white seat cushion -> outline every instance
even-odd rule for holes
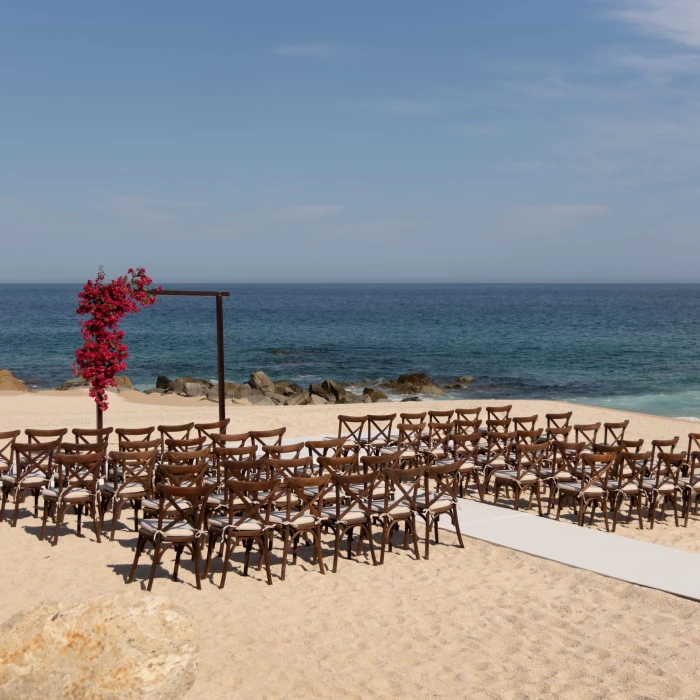
[[[91,492],[83,488],[76,488],[64,494],[63,499],[66,503],[79,502],[88,502],[93,499]],[[41,492],[42,498],[49,500],[58,500],[59,490],[56,488],[44,488]]]
[[[22,481],[22,486],[28,488],[39,488],[43,485],[47,484],[48,481],[45,475],[39,471],[34,471],[26,475]],[[2,482],[9,485],[15,485],[17,482],[16,473],[2,474]]]
[[[166,530],[165,528],[173,521],[164,520],[163,523],[162,537],[163,541],[177,542],[192,541],[195,537],[195,530],[188,523],[180,522]],[[139,533],[150,537],[154,537],[158,530],[158,519],[145,519],[140,522],[139,527]]]
[[[341,520],[348,524],[356,524],[365,522],[367,519],[365,512],[358,508],[353,508],[346,512],[347,506],[341,506],[340,509]],[[337,517],[336,507],[327,507],[322,509],[322,518],[335,521]]]
[[[510,470],[496,470],[493,474],[496,480],[500,480],[517,481],[522,484],[531,484],[538,481],[537,475],[531,472],[521,474],[520,478],[518,478],[516,469]]]
[[[302,515],[295,518],[296,514],[293,510],[289,517],[289,521],[292,521],[292,527],[299,528],[307,528],[315,526],[316,520],[314,516],[307,514]],[[270,514],[270,523],[276,525],[281,525],[287,521],[287,516],[286,511],[275,511]]]
[[[372,511],[378,514],[385,513],[395,519],[403,519],[409,517],[412,512],[410,507],[404,503],[400,503],[396,506],[397,500],[389,503],[386,509],[385,508],[384,503],[373,502],[372,507]]]
[[[120,495],[127,496],[134,498],[146,495],[146,491],[143,486],[137,483],[126,484],[122,489],[121,484],[116,487]],[[108,495],[111,495],[115,493],[115,486],[113,482],[108,482],[100,485],[100,491]]]
[[[234,517],[233,521],[233,525],[230,529],[231,533],[236,533],[240,532],[246,534],[257,533],[261,533],[263,529],[262,523],[256,520],[248,518],[242,522],[238,523],[239,518]],[[217,516],[215,517],[210,517],[208,521],[209,528],[213,530],[222,530],[229,525],[229,520],[227,516]]]

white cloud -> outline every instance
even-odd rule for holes
[[[532,235],[550,235],[561,233],[574,227],[592,217],[599,217],[608,213],[609,207],[598,204],[551,204],[547,205],[529,205],[512,207],[508,212],[507,221],[507,226],[509,234]]]
[[[296,205],[288,208],[279,214],[279,218],[287,221],[300,222],[310,222],[333,217],[345,209],[343,205],[319,204],[313,205]]]
[[[279,56],[290,57],[323,58],[331,58],[338,55],[341,51],[340,47],[324,43],[306,43],[304,44],[287,44],[278,46],[271,49],[272,53]]]
[[[696,0],[624,0],[616,3],[620,8],[612,12],[613,17],[630,23],[645,33],[665,38],[675,42],[695,47],[700,47],[700,2]]]
[[[692,53],[677,53],[657,56],[634,54],[621,54],[613,57],[612,61],[621,67],[631,69],[645,74],[650,78],[658,80],[664,80],[675,75],[700,73],[700,54]]]

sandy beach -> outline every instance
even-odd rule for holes
[[[470,539],[458,550],[454,536],[443,532],[443,544],[432,548],[430,561],[415,561],[409,552],[397,550],[376,569],[364,555],[353,561],[341,560],[337,574],[320,575],[302,548],[298,566],[289,568],[286,582],[278,580],[279,558],[273,558],[274,585],[269,588],[255,570],[250,578],[230,574],[224,591],[208,582],[197,592],[190,562],[185,564],[180,583],[173,583],[161,569],[153,589],[188,611],[195,620],[202,652],[198,678],[187,697],[367,697],[506,697],[649,698],[697,696],[700,607],[696,603]],[[89,524],[80,539],[73,535],[73,515],[56,548],[38,540],[39,524],[25,509],[15,530],[0,524],[0,540],[4,561],[0,577],[5,589],[2,620],[43,600],[60,600],[67,604],[103,593],[122,592],[133,557],[135,535],[123,524],[114,543],[97,544]],[[413,411],[471,405],[467,402],[426,401],[419,404],[402,404],[254,407],[228,405],[232,432],[287,426],[288,437],[332,434],[337,428],[337,415]],[[84,390],[0,395],[0,428],[93,427],[94,405]],[[123,427],[217,420],[217,405],[207,401],[126,391],[111,396],[105,424]],[[542,401],[514,401],[513,415],[574,410],[573,423],[630,418],[628,436],[649,439],[679,436],[682,448],[695,423],[584,406]],[[700,552],[700,521],[691,519],[688,529],[673,527],[671,519],[640,532],[633,524],[619,528],[616,534]],[[132,587],[141,586],[151,562],[144,558]],[[212,576],[218,584],[221,562],[216,560]]]

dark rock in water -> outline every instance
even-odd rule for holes
[[[475,381],[475,377],[471,376],[460,376],[455,379],[456,382],[468,384],[468,383],[472,383]]]
[[[157,389],[161,389],[166,391],[171,389],[172,382],[166,376],[162,375],[158,375],[156,381],[156,385],[155,385]]]
[[[63,391],[78,388],[88,387],[89,386],[88,382],[80,377],[76,377],[78,378],[71,379],[64,382],[56,388],[56,390]]]
[[[293,360],[287,359],[285,360],[284,360],[283,364],[300,364],[300,361],[298,360]]]
[[[270,394],[275,393],[275,385],[271,378],[262,371],[258,371],[251,374],[248,382],[252,388],[261,390],[265,394]]]
[[[330,392],[322,386],[315,383],[311,383],[309,387],[309,394],[312,396],[316,396],[324,399],[325,402],[332,403],[332,396]]]
[[[368,396],[372,402],[387,401],[388,399],[387,394],[379,389],[368,387],[366,387],[363,392],[363,396]]]
[[[330,379],[325,379],[321,387],[326,391],[332,401],[337,402],[347,394],[346,389],[341,385]]]
[[[415,402],[423,400],[418,396],[413,396],[407,398],[401,399],[401,402]]]
[[[415,393],[435,395],[441,395],[445,393],[443,389],[436,384],[426,373],[413,373],[409,374],[400,375],[397,380],[392,380],[382,385],[385,388],[389,388],[400,394],[411,394]]]

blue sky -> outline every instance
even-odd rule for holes
[[[316,2],[71,2],[0,3],[0,281],[84,281],[102,264],[112,276],[142,264],[157,281],[497,281],[700,281],[700,3],[696,0],[548,0]]]

